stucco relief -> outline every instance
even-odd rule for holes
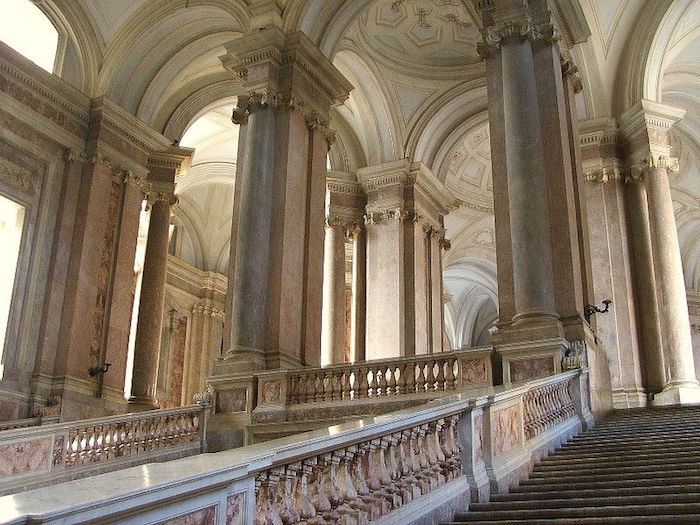
[[[462,379],[465,384],[472,383],[483,383],[487,382],[487,371],[484,359],[470,359],[462,362]]]
[[[521,444],[521,428],[520,419],[518,413],[518,406],[515,405],[493,413],[493,446],[494,456],[511,450],[517,447]]]
[[[552,357],[547,356],[542,358],[526,360],[519,360],[510,362],[510,374],[511,382],[523,382],[546,377],[554,373],[554,363]]]
[[[228,413],[241,412],[246,410],[247,398],[247,389],[243,387],[226,390],[217,391],[216,400],[216,413]]]
[[[212,506],[185,514],[159,522],[155,525],[215,525],[216,521],[216,512],[217,506]]]
[[[7,476],[45,469],[49,468],[50,454],[50,444],[48,439],[39,439],[26,442],[16,443],[0,446],[0,476]]]
[[[244,525],[245,521],[245,493],[237,493],[227,497],[226,519],[225,524],[228,525]]]

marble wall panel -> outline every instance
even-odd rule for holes
[[[156,525],[216,525],[216,514],[217,506],[211,506],[199,510],[158,522]]]
[[[471,359],[462,361],[462,379],[464,384],[475,383],[486,383],[488,378],[486,364],[484,359]]]
[[[6,476],[47,469],[50,467],[50,439],[39,439],[30,441],[10,444],[0,446],[0,476]]]
[[[511,450],[517,447],[521,444],[521,424],[518,412],[518,406],[514,405],[492,413],[493,423],[492,427],[493,429],[492,435],[494,456]]]
[[[245,493],[230,494],[227,499],[226,518],[225,525],[245,525]]]
[[[243,387],[217,391],[216,400],[216,413],[229,413],[242,412],[246,410],[247,398],[247,389]]]
[[[281,386],[280,381],[267,381],[262,384],[262,401],[265,403],[279,403],[281,394]]]
[[[478,462],[483,460],[483,416],[479,415],[474,418],[473,425],[473,435],[474,443],[473,441],[474,453],[474,461]]]
[[[554,362],[552,356],[541,357],[543,358],[510,361],[510,373],[511,383],[523,382],[546,377],[554,374]]]
[[[181,402],[183,383],[183,373],[186,345],[188,318],[183,315],[176,323],[172,336],[172,348],[170,356],[170,373],[168,389],[168,396],[167,405],[163,408],[177,407],[181,406]],[[191,402],[191,400],[185,400],[185,404]]]

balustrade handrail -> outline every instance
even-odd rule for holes
[[[492,351],[493,345],[482,345],[484,346],[472,347],[429,354],[423,354],[412,356],[402,356],[372,360],[358,361],[351,363],[344,363],[327,365],[322,367],[305,367],[288,371],[291,373],[302,373],[320,371],[332,371],[350,369],[360,367],[377,367],[399,363],[421,362],[467,356],[482,351]]]
[[[168,409],[158,409],[140,412],[134,412],[88,419],[77,420],[60,423],[53,423],[45,425],[38,425],[4,430],[0,430],[0,442],[5,440],[14,439],[19,435],[48,435],[81,428],[112,424],[136,420],[145,420],[169,416],[200,412],[205,405],[189,405]]]

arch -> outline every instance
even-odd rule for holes
[[[664,56],[676,27],[687,10],[696,0],[657,0],[646,3],[635,27],[628,37],[625,53],[621,61],[614,91],[617,95],[612,104],[617,115],[621,114],[639,100],[644,99],[661,102],[661,81],[668,58]]]
[[[136,112],[142,97],[163,67],[179,53],[187,53],[188,59],[182,60],[184,68],[203,54],[202,47],[209,51],[221,46],[235,34],[244,33],[248,27],[249,16],[246,8],[241,2],[225,0],[191,0],[174,8],[170,0],[156,0],[147,4],[124,23],[113,37],[104,57],[104,64],[99,77],[98,88],[130,111]],[[157,33],[151,30],[156,23],[159,28]]]

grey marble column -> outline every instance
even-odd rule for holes
[[[158,361],[160,347],[164,300],[171,206],[177,202],[177,198],[172,194],[162,193],[148,195],[151,208],[140,300],[137,329],[135,343],[131,397],[129,401],[131,408],[139,410],[157,408],[156,392]]]
[[[542,161],[543,149],[540,120],[537,111],[525,113],[521,108],[537,108],[537,89],[531,43],[518,37],[506,37],[501,44],[501,53],[503,82],[504,125],[508,174],[508,196],[510,207],[510,225],[515,313],[513,322],[545,317],[555,318],[554,289],[547,195],[547,178]]]

